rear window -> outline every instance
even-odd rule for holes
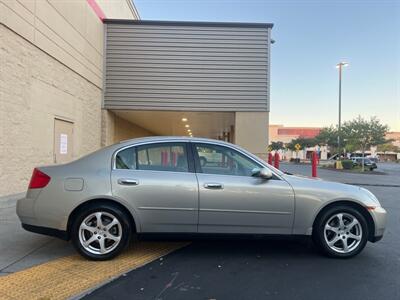
[[[123,150],[117,153],[116,158],[116,168],[119,169],[136,169],[136,152],[134,147],[132,147]]]

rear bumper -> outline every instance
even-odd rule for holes
[[[52,228],[38,226],[26,224],[22,223],[22,227],[26,230],[32,232],[45,235],[56,237],[65,240],[69,240],[69,236],[67,231],[64,231]]]
[[[40,189],[31,189],[27,191],[26,197],[18,200],[16,207],[16,212],[21,222],[23,228],[28,231],[40,234],[56,237],[65,240],[69,240],[68,232],[60,229],[53,228],[53,224],[51,222],[47,222],[46,218],[38,218],[35,213],[35,203],[41,191]]]
[[[16,213],[19,218],[21,223],[27,225],[38,227],[49,228],[53,228],[57,230],[63,231],[67,231],[67,224],[68,216],[59,210],[63,210],[55,203],[40,203],[43,202],[39,195],[42,191],[39,189],[32,189],[27,191],[26,197],[22,198],[17,201],[16,209]],[[43,206],[46,206],[46,209],[43,209]]]

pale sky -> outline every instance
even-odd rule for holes
[[[272,34],[276,42],[272,47],[271,88],[271,104],[270,123],[291,126],[327,126],[338,122],[338,74],[335,64],[342,60],[348,61],[350,65],[344,70],[342,92],[342,120],[348,120],[360,115],[366,118],[376,116],[393,131],[400,131],[400,0],[272,0],[134,0],[142,19],[163,20],[222,21],[259,22],[271,22],[275,24]]]

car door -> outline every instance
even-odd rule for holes
[[[136,212],[141,228],[141,232],[196,232],[198,221],[198,186],[193,164],[193,158],[189,159],[188,154],[191,158],[191,152],[187,151],[188,143],[176,142],[169,142],[165,143],[154,143],[139,145],[120,150],[115,156],[115,161],[111,176],[113,195],[129,202]]]
[[[243,153],[227,146],[205,143],[194,143],[192,147],[196,163],[196,168],[199,185],[199,220],[198,233],[231,233],[276,234],[291,234],[294,215],[294,193],[290,185],[285,181],[276,176],[268,180],[252,176],[253,168],[262,168],[262,165]],[[199,158],[214,157],[210,161]]]

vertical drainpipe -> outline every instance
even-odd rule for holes
[[[267,32],[267,56],[268,54],[267,61],[267,101],[268,121],[268,125],[267,132],[268,136],[266,143],[266,145],[269,145],[269,133],[270,105],[270,85],[271,87],[270,81],[271,75],[270,77],[271,69],[271,29],[272,28],[268,27]]]
[[[95,0],[86,0],[87,4],[91,7],[93,11],[104,25],[103,34],[103,58],[102,63],[103,61],[102,70],[102,79],[101,102],[101,110],[105,109],[104,108],[104,102],[105,80],[105,73],[106,67],[105,69],[106,57],[106,38],[107,24],[104,24],[104,20],[106,19],[106,15],[102,9]],[[100,146],[102,147],[107,145],[107,134],[108,134],[105,129],[103,132],[103,126],[107,127],[106,120],[103,121],[103,112],[101,112],[101,118],[100,116],[101,121],[100,126]]]
[[[104,109],[104,99],[106,83],[106,77],[105,79],[106,71],[106,66],[107,40],[107,30],[108,26],[107,23],[103,23],[103,29],[104,27],[103,34],[103,57],[102,76],[102,103],[101,108]]]
[[[267,48],[268,52],[267,63],[267,102],[267,107],[268,113],[270,110],[270,82],[271,58],[271,28],[268,28],[267,31]]]
[[[108,122],[107,118],[108,116],[107,112],[103,112],[104,108],[105,97],[106,77],[106,57],[107,35],[107,24],[103,22],[103,43],[102,76],[102,80],[101,101],[101,123],[100,127],[101,135],[101,147],[104,147],[108,145],[108,135],[110,134],[107,130],[108,126]],[[114,132],[111,134],[113,135],[112,140],[114,139]],[[104,126],[105,128],[102,127]]]

